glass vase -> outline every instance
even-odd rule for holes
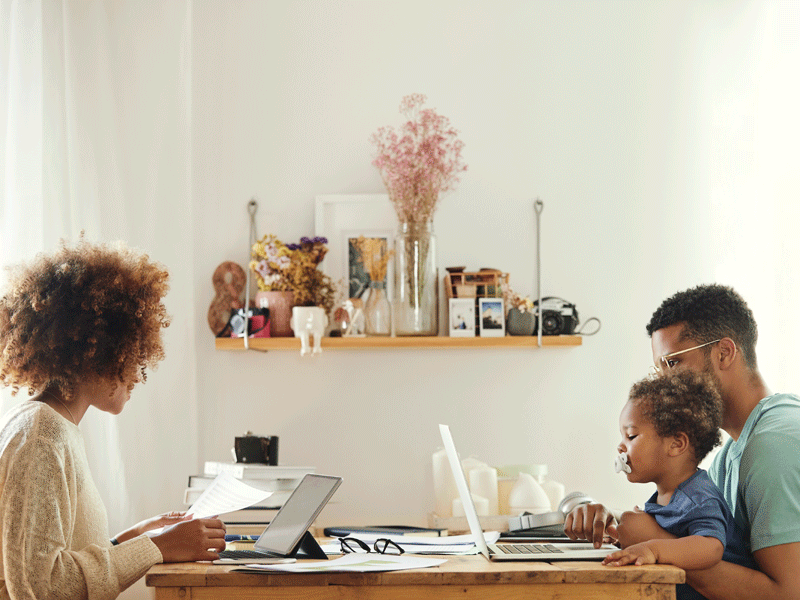
[[[368,295],[364,306],[365,326],[365,333],[370,336],[389,336],[391,332],[391,307],[387,295],[384,281],[370,281]]]
[[[399,336],[438,336],[438,277],[436,265],[435,239],[432,221],[422,223],[401,222],[395,240],[395,275],[394,314],[395,334]]]

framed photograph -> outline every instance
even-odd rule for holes
[[[387,250],[393,250],[395,233],[397,226],[397,216],[387,194],[356,194],[354,195],[321,195],[316,197],[315,212],[315,236],[325,236],[328,240],[328,252],[321,264],[322,270],[330,277],[340,290],[343,296],[350,298],[361,298],[366,290],[369,282],[369,276],[354,241],[362,235],[366,238],[379,240],[376,244],[381,245],[385,243]],[[393,259],[389,259],[386,278],[387,293],[391,299],[393,280]]]
[[[378,266],[377,262],[382,258],[386,261],[386,255],[391,251],[393,244],[394,232],[390,230],[347,230],[342,233],[343,237],[341,245],[344,253],[342,260],[347,277],[343,291],[348,293],[348,298],[364,298],[372,278],[369,272],[371,264],[373,269]],[[386,269],[382,280],[388,295],[393,279],[392,275],[393,256],[386,262]],[[367,251],[370,256],[364,256]]]
[[[479,298],[479,311],[480,333],[480,337],[501,337],[505,336],[504,308],[502,298]]]
[[[476,337],[476,323],[475,298],[449,298],[448,327],[450,337]]]

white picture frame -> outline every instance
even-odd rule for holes
[[[450,298],[448,310],[448,331],[450,337],[474,337],[477,335],[476,326],[476,319],[475,298]]]
[[[505,337],[505,332],[504,305],[503,298],[479,298],[479,329],[481,337]]]
[[[355,194],[345,195],[318,195],[315,200],[315,236],[328,238],[328,252],[321,264],[322,271],[329,276],[345,298],[349,298],[350,284],[351,258],[349,240],[361,236],[386,238],[388,250],[394,250],[394,237],[397,226],[397,217],[393,206],[387,194]],[[392,297],[394,259],[389,260],[386,281],[387,296]],[[361,279],[363,283],[363,273]]]

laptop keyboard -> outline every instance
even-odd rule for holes
[[[267,554],[260,552],[248,550],[226,550],[219,553],[219,557],[222,559],[236,559],[259,558],[264,558],[268,556]]]
[[[497,544],[495,547],[503,553],[508,554],[556,554],[563,553],[563,551],[549,544]]]

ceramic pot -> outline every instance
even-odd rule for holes
[[[255,297],[255,305],[258,307],[266,306],[269,310],[270,326],[270,337],[290,337],[294,334],[291,325],[292,309],[295,295],[291,292],[275,291],[258,291]]]
[[[506,331],[509,335],[528,336],[533,334],[535,326],[535,322],[534,313],[522,311],[516,308],[511,308],[508,312],[506,322]]]

